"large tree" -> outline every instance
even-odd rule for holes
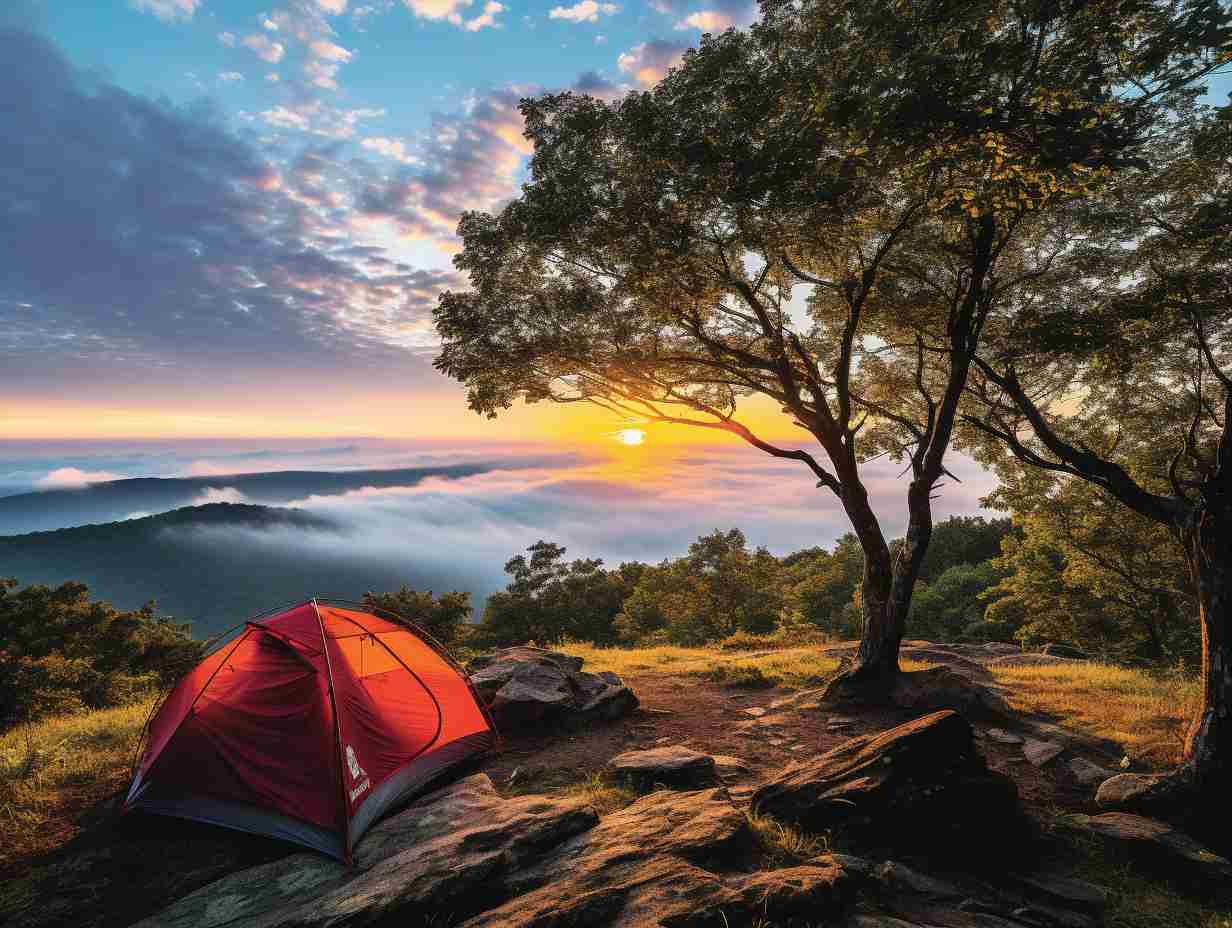
[[[1171,87],[1191,74],[1190,6],[1151,0],[1027,3],[936,0],[769,0],[752,31],[706,38],[657,88],[610,103],[571,94],[549,95],[522,103],[534,152],[524,192],[498,214],[468,213],[458,227],[465,246],[454,263],[469,274],[472,290],[443,293],[435,318],[444,343],[436,365],[468,386],[472,409],[493,416],[516,400],[594,403],[622,416],[731,433],[770,455],[800,461],[843,508],[863,549],[862,638],[857,658],[835,687],[886,690],[896,680],[898,647],[932,528],[932,495],[943,477],[959,404],[988,313],[1004,288],[1001,263],[1040,216],[1122,167],[1157,109],[1156,98],[1122,92],[1126,80]],[[903,545],[893,554],[862,479],[865,461],[886,453],[906,461],[908,523]],[[771,399],[809,439],[803,447],[768,441],[737,416],[739,403],[754,393]]]
[[[1232,772],[1232,106],[1216,110],[1196,109],[1165,125],[1138,168],[1123,175],[1101,199],[1059,223],[1057,265],[998,322],[978,363],[971,391],[983,408],[967,420],[1023,463],[1070,481],[1084,481],[1149,521],[1170,529],[1183,547],[1201,622],[1204,701],[1189,730],[1184,763],[1171,777],[1115,783],[1104,795],[1119,793],[1130,807],[1176,816],[1202,816],[1197,825],[1210,825],[1212,810],[1227,808],[1225,792]],[[1232,32],[1222,24],[1215,34],[1227,62]]]

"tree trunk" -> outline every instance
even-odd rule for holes
[[[1180,529],[1191,577],[1198,597],[1202,654],[1203,700],[1188,729],[1182,764],[1166,777],[1117,777],[1131,784],[1109,794],[1110,803],[1145,815],[1175,821],[1222,852],[1232,851],[1232,810],[1226,800],[1228,784],[1232,781],[1232,500],[1210,492],[1205,503],[1192,509]]]
[[[864,495],[863,506],[848,506],[848,513],[864,548],[864,569],[861,589],[863,626],[860,644],[852,660],[827,687],[823,698],[880,698],[888,695],[898,682],[899,672],[898,656],[914,586],[931,534],[931,511],[927,490],[921,494],[914,482],[908,492],[910,519],[903,547],[893,559]]]
[[[1183,535],[1190,570],[1198,596],[1202,650],[1203,703],[1188,731],[1182,770],[1202,792],[1213,796],[1226,787],[1232,774],[1232,500],[1218,500],[1224,505],[1203,507],[1192,515]]]

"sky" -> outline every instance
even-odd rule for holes
[[[642,0],[567,4],[498,0],[4,0],[0,17],[0,211],[0,410],[8,439],[383,436],[478,438],[578,437],[610,424],[600,414],[520,409],[492,424],[466,411],[463,389],[433,370],[432,308],[441,289],[465,285],[451,265],[457,219],[465,209],[494,209],[517,192],[529,154],[516,104],[523,95],[568,88],[608,97],[651,85],[704,30],[751,22],[755,8],[742,0]]]

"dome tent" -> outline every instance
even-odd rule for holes
[[[349,862],[353,846],[380,815],[459,763],[497,745],[495,726],[465,673],[423,630],[378,610],[334,600],[315,599],[246,621],[233,638],[216,645],[171,691],[149,723],[144,747],[121,811],[137,810],[191,819],[296,842]]]

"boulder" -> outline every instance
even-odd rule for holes
[[[1020,744],[1024,741],[1023,737],[1003,729],[994,727],[986,730],[985,735],[989,739],[1002,744]]]
[[[1123,812],[1110,812],[1097,815],[1072,814],[1061,820],[1063,825],[1099,837],[1112,844],[1120,847],[1145,866],[1179,882],[1226,893],[1232,890],[1232,863],[1209,850],[1171,824]]]
[[[921,671],[901,673],[891,696],[892,703],[902,708],[920,711],[947,709],[958,711],[973,718],[1010,716],[1011,708],[993,686],[978,682],[977,675],[967,670],[948,664]]]
[[[1027,739],[1023,745],[1023,755],[1030,763],[1037,767],[1042,767],[1054,759],[1064,751],[1064,746],[1055,742],[1043,740]]]
[[[569,655],[529,645],[522,645],[498,650],[489,654],[477,656],[469,662],[466,669],[472,674],[496,664],[507,663],[550,663],[568,673],[575,673],[581,670],[584,662],[583,658]]]
[[[1073,757],[1068,764],[1068,768],[1076,781],[1082,786],[1092,786],[1114,777],[1114,772],[1104,768],[1082,757]]]
[[[1100,807],[1110,809],[1131,809],[1137,799],[1146,794],[1158,783],[1164,779],[1164,774],[1143,774],[1121,773],[1109,778],[1102,782],[1096,794],[1096,802]]]
[[[679,745],[674,745],[641,750],[629,751],[617,755],[609,761],[608,767],[616,776],[632,783],[636,788],[643,789],[660,784],[671,787],[694,788],[715,785],[718,781],[715,758]]]
[[[356,847],[352,869],[319,854],[301,853],[230,875],[187,896],[159,914],[138,924],[143,928],[211,928],[238,923],[248,928],[264,928],[292,924],[306,928],[365,923],[396,915],[408,918],[437,910],[458,914],[482,910],[500,876],[598,824],[598,816],[585,800],[532,796],[501,799],[486,774],[475,774],[416,801],[404,811],[376,825]]]
[[[798,866],[755,873],[729,881],[729,885],[739,901],[727,906],[732,912],[751,915],[767,921],[806,916],[812,922],[819,913],[831,913],[841,908],[854,884],[833,856],[825,855]]]
[[[854,738],[821,755],[791,764],[755,792],[752,809],[815,832],[837,825],[875,835],[889,846],[919,844],[932,848],[959,848],[970,835],[969,849],[978,852],[983,838],[1001,845],[1024,826],[1012,780],[989,770],[975,746],[971,726],[963,717],[949,710],[934,713],[881,733]]]
[[[472,683],[489,707],[499,728],[506,734],[528,725],[546,721],[571,725],[583,725],[616,719],[632,712],[638,705],[637,697],[618,675],[610,672],[591,673],[582,671],[583,659],[532,646],[520,646],[501,650],[474,659],[468,666]]]

